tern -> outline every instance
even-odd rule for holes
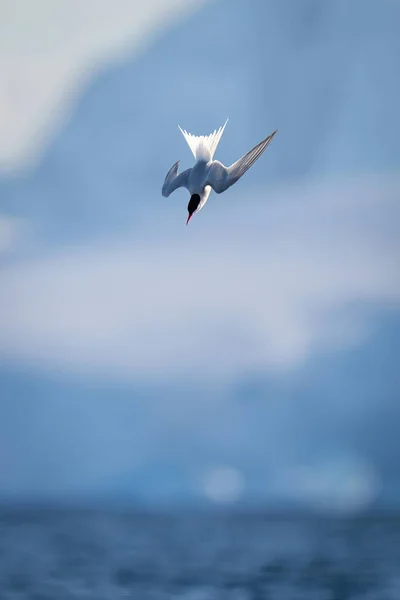
[[[240,179],[261,155],[270,143],[277,132],[276,130],[229,167],[224,166],[221,162],[213,159],[214,155],[223,133],[228,120],[224,125],[208,136],[196,136],[189,133],[178,126],[190,148],[196,161],[194,166],[178,174],[180,160],[173,164],[167,174],[162,189],[162,196],[167,197],[177,189],[181,187],[186,188],[191,194],[188,206],[188,216],[186,224],[188,224],[192,216],[201,210],[207,201],[212,190],[219,194],[225,191]]]

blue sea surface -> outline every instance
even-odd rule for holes
[[[351,600],[400,600],[400,517],[392,516],[343,519],[331,518],[275,516],[258,513],[186,512],[155,513],[122,511],[56,510],[30,509],[4,510],[0,511],[0,600],[57,600],[76,599],[117,600],[130,598],[140,600],[263,600]]]

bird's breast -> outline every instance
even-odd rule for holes
[[[199,161],[192,167],[190,175],[188,181],[188,188],[191,194],[195,194],[196,193],[201,195],[204,190],[207,178],[208,168],[208,163]]]

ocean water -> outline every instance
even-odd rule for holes
[[[285,600],[400,600],[400,516],[370,517],[347,519],[269,516],[258,513],[247,514],[234,512],[156,514],[122,511],[3,509],[0,513],[0,600],[60,600],[73,599],[118,600],[122,599],[153,600]]]

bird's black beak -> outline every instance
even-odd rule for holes
[[[189,222],[194,213],[189,213],[186,223],[187,226]]]

